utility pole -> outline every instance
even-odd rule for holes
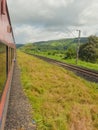
[[[76,30],[79,32],[78,36],[78,40],[76,52],[76,64],[78,64],[79,54],[80,41],[81,30]]]

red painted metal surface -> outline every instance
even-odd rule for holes
[[[0,123],[2,123],[3,122],[3,118],[5,120],[6,117],[3,116],[6,116],[6,113],[5,113],[4,109],[8,109],[4,107],[8,107],[8,106],[6,106],[6,101],[8,100],[9,97],[10,87],[11,87],[11,80],[12,80],[13,70],[14,69],[14,62],[12,63],[12,66],[10,71],[8,75],[8,79],[7,79],[6,85],[5,85],[5,88],[3,92],[3,95],[2,95],[1,102],[0,102]],[[3,125],[5,125],[3,124]],[[5,122],[5,121],[4,121]],[[4,126],[3,126],[4,127]],[[1,130],[1,129],[0,130]]]
[[[7,5],[7,4],[6,0],[0,0],[0,44],[2,43],[7,45],[8,46],[12,48],[14,48],[14,53],[15,51],[15,42],[12,28],[11,24],[8,10]],[[0,101],[0,130],[3,130],[4,128],[4,124],[5,122],[7,109],[9,97],[10,90],[12,77],[13,71],[14,61],[13,63],[10,70],[8,74],[8,78],[3,92],[2,97]]]
[[[0,8],[1,6],[0,15],[0,40],[6,44],[9,45],[9,44],[13,46],[14,46],[13,43],[14,43],[13,34],[13,33],[10,20],[8,11],[7,4],[6,0],[0,0]]]

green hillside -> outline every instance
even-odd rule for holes
[[[71,38],[69,39],[63,39],[57,40],[45,41],[37,42],[33,43],[25,44],[21,49],[25,51],[30,52],[32,51],[32,53],[43,54],[45,53],[46,54],[52,55],[50,54],[54,55],[53,54],[55,55],[56,54],[60,54],[64,55],[66,50],[70,49],[71,47],[74,51],[76,50],[76,46],[78,42],[78,39],[76,38]],[[87,38],[81,38],[81,44],[85,43],[87,42]]]
[[[20,48],[21,47],[25,45],[23,44],[16,44],[16,48]]]
[[[26,44],[19,49],[21,50],[28,53],[33,54],[40,55],[51,58],[64,62],[71,64],[77,65],[76,64],[76,51],[77,47],[78,39],[74,38],[75,39],[70,38],[72,39],[64,39],[48,41],[43,41],[34,43],[30,43]],[[87,54],[88,54],[87,57],[91,58],[95,56],[96,52],[98,52],[98,47],[97,40],[93,40],[96,39],[98,38],[96,37],[94,35],[92,40],[92,37],[86,38],[81,38],[80,43],[80,47],[81,45],[80,50],[82,46],[89,45],[86,48],[86,52],[85,49],[84,47],[84,50],[82,49],[86,53],[82,53],[84,59],[86,55]],[[97,60],[98,62],[97,58],[96,61],[95,63],[91,63],[90,60],[85,62],[85,60],[80,60],[80,57],[77,64],[79,66],[80,66],[95,70],[98,70],[98,63]],[[95,57],[96,58],[98,57]]]

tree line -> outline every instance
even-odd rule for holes
[[[79,52],[79,57],[81,60],[94,63],[98,61],[98,37],[96,36],[91,36],[89,37],[88,38],[88,42],[80,45]],[[76,51],[71,48],[66,51],[66,55],[65,58],[76,58]]]

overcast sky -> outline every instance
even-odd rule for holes
[[[7,0],[8,6],[12,24],[15,37],[16,43],[22,43],[22,44],[30,42],[34,42],[39,41],[56,39],[72,37],[77,37],[78,35],[78,31],[75,30],[79,29],[81,30],[81,36],[98,35],[98,0]]]

